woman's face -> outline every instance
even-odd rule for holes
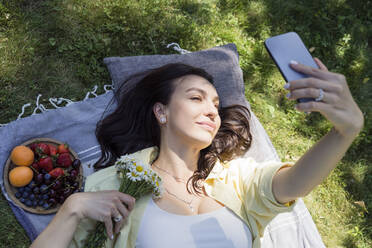
[[[218,112],[219,102],[218,95],[213,85],[208,81],[202,77],[195,75],[186,75],[177,80],[175,89],[169,103],[165,108],[165,114],[167,121],[163,130],[168,137],[176,138],[180,141],[201,149],[208,147],[211,143],[221,125],[221,120]]]

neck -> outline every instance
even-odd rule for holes
[[[175,146],[170,147],[164,144],[160,148],[159,157],[152,163],[164,170],[165,170],[173,176],[184,179],[185,181],[192,176],[197,169],[197,164],[200,154],[200,150],[184,146],[185,147]]]

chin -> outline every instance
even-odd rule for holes
[[[185,142],[190,144],[190,146],[195,147],[201,150],[211,145],[213,140],[215,136],[210,132],[202,130],[189,130],[192,132],[183,133],[180,138]]]
[[[201,150],[211,145],[212,142],[214,137],[213,138],[210,134],[208,137],[205,135],[200,135],[200,136],[194,139],[195,140],[194,143],[196,146],[200,148],[200,150]]]

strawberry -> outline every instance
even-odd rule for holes
[[[60,144],[58,147],[58,153],[62,154],[63,153],[69,153],[68,146],[67,144]]]
[[[53,144],[48,144],[49,149],[50,153],[51,157],[52,156],[56,155],[58,151],[56,146],[52,145]]]
[[[52,170],[48,173],[54,178],[58,178],[59,176],[63,176],[64,174],[64,170],[61,168],[56,168]]]
[[[66,168],[70,167],[72,163],[71,157],[70,157],[69,153],[63,153],[58,156],[57,163],[63,167]]]
[[[49,155],[50,153],[49,146],[47,144],[43,143],[38,143],[36,147],[36,152],[40,154],[42,154]]]
[[[49,157],[43,157],[39,160],[38,164],[40,168],[46,170],[48,172],[52,170],[53,170],[53,162],[51,158]]]

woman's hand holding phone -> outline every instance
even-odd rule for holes
[[[322,101],[313,101],[297,103],[296,108],[297,110],[305,112],[319,112],[334,125],[334,127],[342,136],[355,136],[360,132],[364,124],[364,119],[363,114],[354,100],[349,89],[345,76],[341,74],[328,71],[327,67],[317,58],[314,59],[320,69],[311,67],[298,63],[291,63],[290,65],[293,70],[307,75],[310,77],[290,81],[287,83],[285,88],[290,92],[288,99],[292,100],[296,100],[300,98],[315,98],[319,97],[320,89],[322,89],[324,93]]]

